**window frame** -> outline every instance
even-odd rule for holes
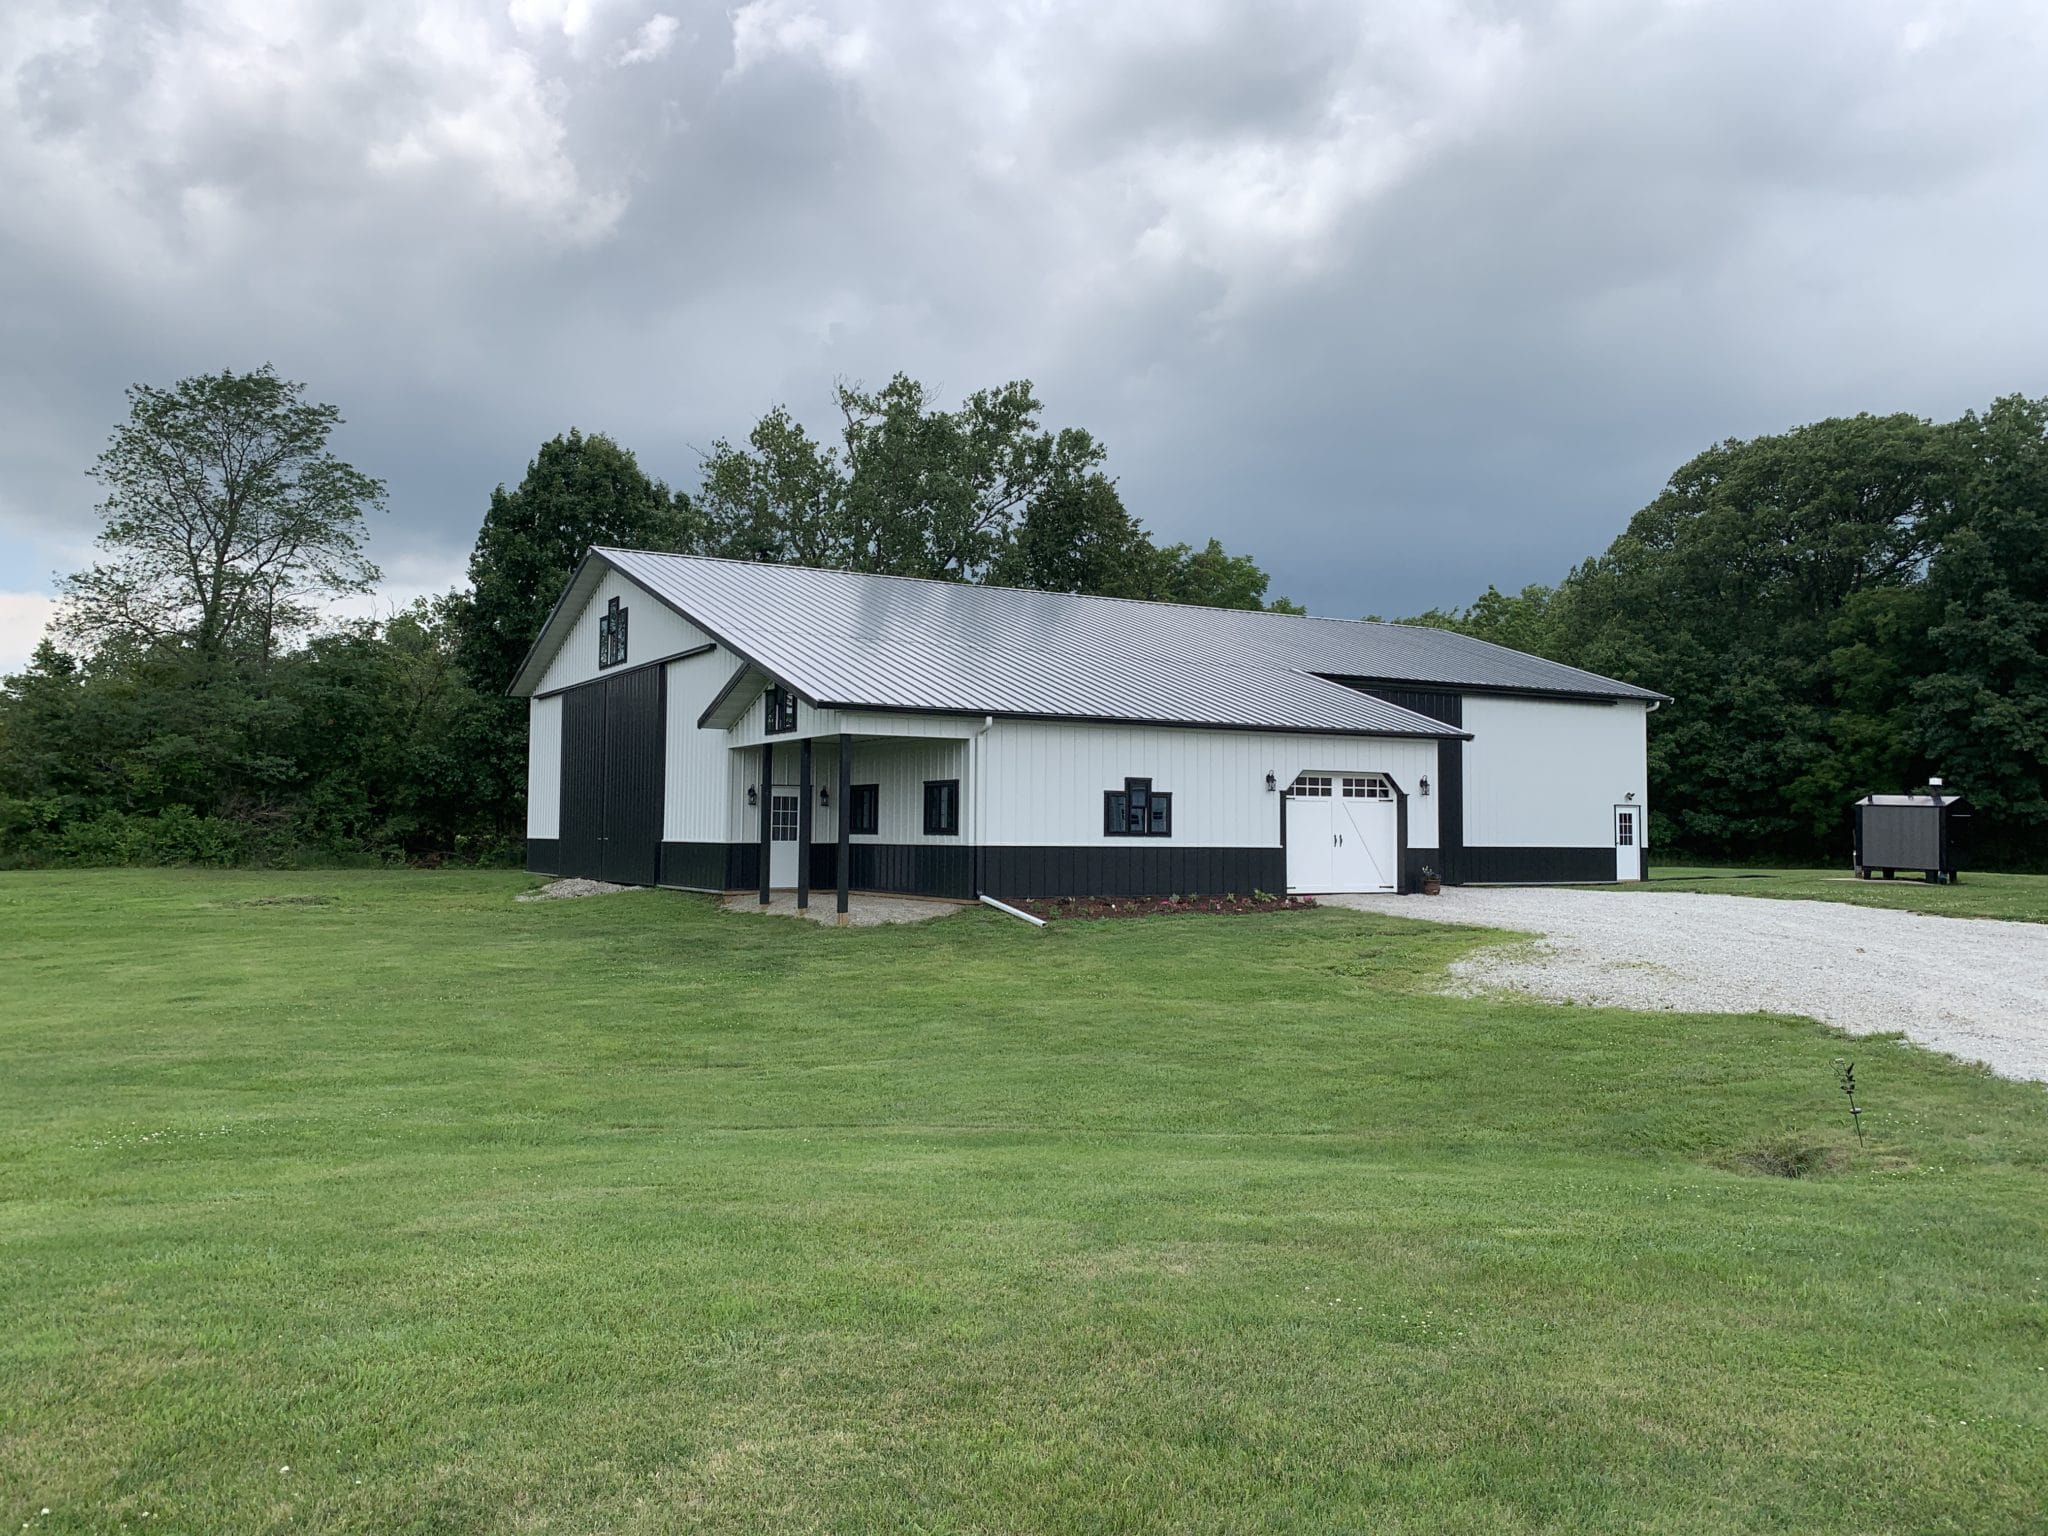
[[[846,809],[849,836],[879,836],[879,783],[850,784]]]
[[[924,780],[923,827],[925,836],[958,836],[960,819],[960,779]],[[944,791],[943,805],[947,815],[934,818],[934,791]]]
[[[1173,835],[1172,817],[1173,793],[1157,791],[1150,777],[1125,778],[1122,790],[1104,790],[1103,795],[1103,836],[1108,837],[1138,837],[1170,839]],[[1134,814],[1133,803],[1142,798],[1143,812]],[[1143,826],[1134,826],[1133,822],[1139,814],[1143,815]]]
[[[778,684],[771,684],[764,693],[765,712],[764,735],[782,735],[797,731],[797,701],[794,691]]]
[[[598,667],[600,671],[625,664],[627,657],[628,617],[629,611],[616,595],[609,599],[606,610],[599,615],[598,638]]]

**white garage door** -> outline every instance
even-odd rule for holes
[[[1302,774],[1290,789],[1287,813],[1287,858],[1289,891],[1300,893],[1336,893],[1390,891],[1397,889],[1398,814],[1392,785],[1383,775]]]

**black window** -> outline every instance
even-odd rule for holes
[[[851,786],[848,813],[850,834],[876,835],[879,830],[879,786],[875,784],[857,784]]]
[[[926,835],[953,836],[959,833],[959,780],[926,781],[924,788],[924,831]]]
[[[765,731],[769,734],[779,734],[794,731],[797,725],[796,698],[792,690],[776,686],[768,689],[765,695]]]
[[[1104,797],[1104,835],[1170,837],[1172,833],[1172,794],[1154,791],[1151,779],[1131,778],[1125,780],[1122,791],[1106,791]]]
[[[598,638],[599,647],[598,666],[602,669],[624,663],[627,658],[627,629],[628,611],[615,596],[609,600],[606,612],[600,616]]]

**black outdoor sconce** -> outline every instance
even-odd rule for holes
[[[1265,787],[1268,792],[1275,792],[1277,788],[1277,783],[1275,773],[1268,771],[1265,776]]]
[[[1430,793],[1430,783],[1427,776],[1422,776],[1418,782],[1419,793],[1421,797],[1428,797]]]
[[[749,786],[746,793],[747,802],[750,807],[758,805],[758,793],[756,787]]]
[[[819,802],[821,806],[829,807],[831,803],[829,789],[820,785],[819,794]]]

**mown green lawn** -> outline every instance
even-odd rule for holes
[[[1835,901],[1939,915],[2048,922],[2048,876],[1965,872],[1956,884],[1932,885],[1916,878],[1858,880],[1848,869],[1750,869],[1652,865],[1650,882],[1616,888],[1633,890],[1680,891]]]
[[[2036,1532],[2048,1527],[2048,1094],[1884,1040],[1853,1044],[1872,1143],[1856,1151],[1829,1062],[1850,1047],[1813,1024],[1454,1001],[1430,995],[1442,966],[1481,936],[1344,912],[1025,926],[979,910],[914,929],[840,931],[737,915],[674,892],[520,906],[518,875],[109,873],[0,875],[0,1529],[196,1532]],[[1744,1170],[1765,1142],[1838,1160],[1835,1171],[1793,1180]]]

